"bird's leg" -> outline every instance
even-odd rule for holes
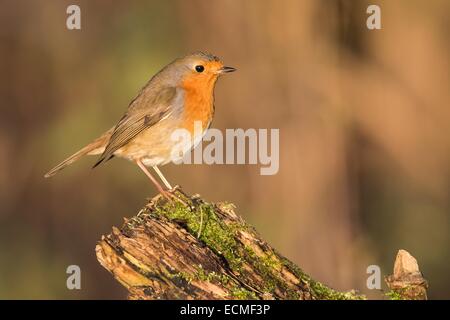
[[[176,186],[174,189],[168,181],[164,176],[157,166],[153,166],[154,171],[155,171],[168,189],[168,194],[175,199],[176,199],[180,202],[186,206],[189,206],[180,196],[173,192],[176,190]]]
[[[157,166],[152,166],[152,167],[159,177],[166,187],[170,190],[174,189],[165,177]]]
[[[163,189],[161,185],[159,183],[152,175],[148,170],[146,166],[144,165],[140,159],[139,159],[135,161],[137,164],[141,169],[149,178],[155,185],[160,193],[167,199],[170,201],[173,200],[181,202],[183,205],[188,206],[188,204],[180,198],[168,191]],[[171,187],[168,183],[166,179],[162,181],[166,180],[167,184]]]
[[[162,187],[159,183],[152,175],[148,170],[146,166],[144,165],[140,159],[139,159],[135,161],[137,162],[136,163],[140,168],[148,177],[154,184],[160,193],[169,200],[173,200],[172,199],[168,192],[162,188]]]

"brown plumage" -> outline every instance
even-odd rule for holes
[[[183,128],[193,132],[195,121],[201,121],[203,130],[202,136],[210,124],[214,113],[213,91],[218,75],[236,70],[230,67],[224,67],[220,59],[210,54],[198,52],[176,60],[164,68],[151,79],[141,90],[135,99],[131,101],[125,114],[116,125],[101,136],[50,170],[44,177],[50,177],[85,155],[96,155],[101,154],[94,167],[116,156],[136,162],[156,186],[161,193],[167,193],[145,167],[150,165],[157,173],[168,189],[172,188],[160,171],[157,166],[162,165],[174,160],[172,150],[176,142],[171,140],[171,135],[175,129]],[[195,146],[193,138],[186,151]]]

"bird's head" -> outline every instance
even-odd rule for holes
[[[224,66],[223,62],[217,57],[211,54],[202,52],[197,52],[179,59],[174,62],[174,64],[179,71],[181,86],[187,89],[191,88],[195,89],[202,88],[212,88],[218,77],[226,73],[234,72],[236,68]]]

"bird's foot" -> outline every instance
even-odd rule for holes
[[[160,190],[161,195],[167,199],[168,201],[172,201],[179,202],[185,206],[187,207],[191,207],[181,198],[182,197],[178,195],[174,192],[176,191],[180,188],[179,186],[175,186],[175,187],[169,190]]]

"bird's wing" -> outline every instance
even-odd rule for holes
[[[135,137],[144,130],[154,125],[169,115],[173,108],[173,103],[175,99],[177,91],[176,87],[167,87],[158,91],[159,94],[147,96],[143,90],[131,103],[126,114],[121,119],[115,127],[108,143],[102,155],[94,166],[95,167],[101,163],[106,161],[113,157],[115,151],[127,144]]]

